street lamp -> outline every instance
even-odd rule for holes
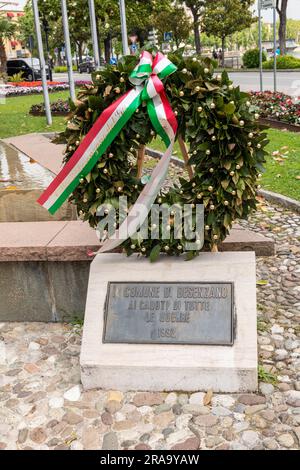
[[[49,80],[52,81],[52,66],[49,48],[49,35],[48,37],[50,30],[49,23],[45,16],[43,16],[42,20],[43,30],[44,28],[46,46],[47,58],[48,65],[49,71]]]

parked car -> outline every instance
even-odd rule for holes
[[[40,80],[41,78],[41,72],[40,63],[38,58],[20,58],[16,59],[9,59],[7,62],[7,75],[12,76],[21,72],[23,74],[22,78],[27,81]],[[48,80],[49,78],[49,69],[46,65],[46,74]]]
[[[95,71],[95,66],[94,59],[87,59],[78,64],[78,69],[79,73],[88,73],[88,74],[94,71]]]
[[[89,57],[88,57],[78,64],[78,69],[79,73],[90,73],[94,71],[95,71],[95,63],[93,58]],[[101,56],[100,61],[100,66],[104,66],[105,64],[105,60]]]

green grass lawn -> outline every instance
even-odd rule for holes
[[[271,128],[268,132],[269,143],[267,149],[270,153],[265,166],[266,170],[262,177],[261,182],[262,188],[282,194],[298,200],[300,200],[300,133],[287,132]],[[158,139],[151,144],[151,147],[163,152],[165,148],[162,140]],[[174,153],[178,158],[182,158],[178,144],[176,142],[174,149]],[[272,155],[275,151],[276,155]]]
[[[47,126],[45,117],[39,117],[30,115],[29,110],[32,105],[43,102],[43,95],[39,94],[34,94],[32,95],[17,97],[8,97],[4,105],[0,105],[0,138],[36,132],[43,132],[60,131],[64,129],[65,125],[65,117],[53,117],[53,122],[52,126]],[[60,98],[63,99],[67,99],[69,95],[68,89],[67,91],[49,93],[50,101],[55,101]]]
[[[266,166],[266,171],[262,178],[262,188],[280,193],[293,198],[300,200],[300,179],[296,177],[300,177],[300,134],[271,129],[268,133],[270,141],[268,148],[270,154]],[[45,117],[38,117],[29,115],[28,112],[32,104],[36,104],[43,101],[43,95],[31,95],[22,97],[12,97],[6,99],[6,104],[0,106],[0,138],[36,132],[43,132],[60,131],[64,129],[65,125],[65,117],[54,117],[52,126],[47,126]],[[58,98],[65,99],[69,96],[68,91],[50,93],[50,100],[55,102]],[[158,139],[150,145],[151,147],[161,151],[164,151],[164,144]],[[178,144],[176,142],[174,150],[174,154],[181,158]],[[275,151],[277,155],[272,155]]]
[[[300,200],[300,133],[295,133],[272,129],[268,130],[268,135],[270,142],[267,148],[271,155],[267,158],[266,171],[263,175],[261,184],[264,189],[280,193],[295,199]],[[279,152],[279,155],[272,155],[274,152]],[[279,161],[274,160],[279,158]]]

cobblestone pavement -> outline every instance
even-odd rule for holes
[[[300,216],[263,202],[260,209],[248,222],[240,223],[276,240],[277,256],[257,259],[258,320],[260,376],[259,394],[213,395],[202,393],[123,393],[116,391],[93,391],[83,392],[80,383],[79,358],[81,331],[80,325],[29,323],[1,323],[0,328],[0,449],[221,449],[299,449],[300,445],[300,269]]]

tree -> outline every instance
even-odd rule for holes
[[[287,10],[288,0],[276,0],[276,9],[278,13],[279,17],[279,44],[281,56],[286,54],[286,42],[287,20]]]
[[[148,35],[149,30],[153,28],[155,18],[163,11],[167,11],[172,8],[173,0],[130,0],[126,0],[126,14],[128,30],[129,33],[133,32],[137,33],[141,46]],[[109,61],[111,53],[111,43],[113,39],[119,40],[121,36],[119,5],[119,0],[95,0],[95,9],[98,33],[99,43],[104,45],[104,52],[106,60]],[[88,4],[87,0],[68,0],[68,14],[71,45],[74,52],[76,46],[80,59],[83,53],[83,47],[91,45],[91,36]],[[39,2],[40,17],[46,17],[50,27],[49,41],[51,50],[64,44],[61,15],[61,4],[60,0],[48,0],[45,2]],[[33,26],[31,2],[29,1],[25,9],[25,18],[22,20],[23,30],[27,40],[30,34],[33,34]]]
[[[176,4],[175,4],[171,10],[167,10],[163,11],[158,15],[154,19],[154,26],[157,30],[159,34],[159,38],[162,42],[164,33],[165,32],[169,31],[173,33],[173,39],[177,47],[178,47],[181,42],[189,38],[191,28],[191,24],[190,20],[185,11],[184,8]]]
[[[204,7],[206,3],[206,0],[181,0],[181,3],[185,4],[187,8],[188,7],[192,14],[193,18],[193,25],[195,42],[195,46],[197,54],[201,54],[201,44],[200,27],[201,17],[203,10]]]
[[[288,19],[287,22],[287,38],[289,38],[293,39],[297,42],[299,42],[300,40],[300,20]]]
[[[5,18],[4,15],[0,15],[0,73],[5,73],[6,71],[6,66],[7,60],[5,48],[5,41],[6,39],[10,39],[14,34],[16,29],[16,25],[10,21]]]
[[[203,30],[209,35],[215,36],[221,39],[222,47],[222,67],[225,66],[224,54],[225,48],[225,42],[227,37],[250,26],[256,20],[249,8],[254,2],[254,0],[207,0],[202,20]]]

